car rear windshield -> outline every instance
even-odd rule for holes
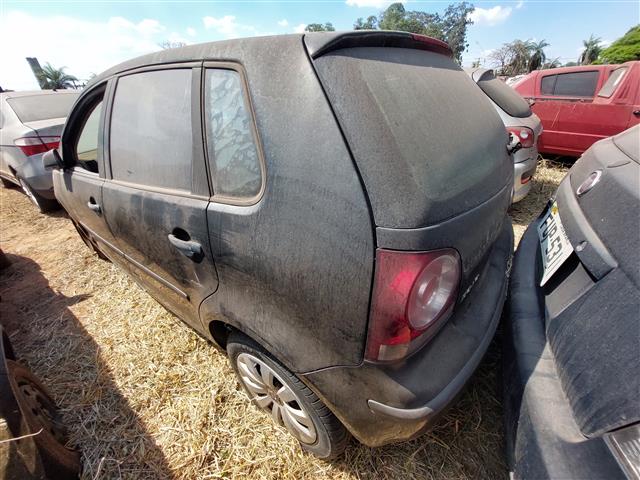
[[[22,123],[26,123],[41,120],[66,117],[70,111],[79,94],[80,93],[58,93],[33,95],[8,98],[7,101]]]
[[[340,123],[364,182],[372,207],[375,222],[379,227],[408,228],[426,226],[450,218],[479,204],[503,189],[511,167],[506,149],[507,137],[505,127],[488,99],[450,57],[418,49],[371,47],[355,47],[330,52],[314,60],[316,69]]]
[[[531,116],[532,112],[528,103],[514,90],[496,77],[492,71],[486,71],[477,82],[479,86],[489,98],[510,116],[520,118],[525,118]]]

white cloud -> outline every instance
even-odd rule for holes
[[[307,24],[302,23],[294,27],[293,31],[296,33],[303,33],[305,29],[307,26]]]
[[[470,14],[469,18],[473,21],[475,25],[494,26],[503,22],[512,14],[512,7],[504,7],[499,5],[487,9],[479,7],[476,7],[474,11]]]
[[[159,50],[158,43],[166,39],[166,27],[153,19],[145,19],[136,23],[122,17],[112,17],[104,21],[90,21],[64,15],[46,16],[38,16],[14,10],[6,12],[0,19],[0,43],[7,48],[0,48],[0,84],[3,88],[22,89],[35,89],[40,88],[24,57],[37,57],[41,64],[48,62],[57,67],[66,66],[67,72],[81,79],[87,79],[91,73],[98,73],[122,61],[147,53]]]
[[[281,27],[287,27],[289,25],[289,21],[288,23],[287,19],[283,19],[277,22],[277,24]]]
[[[228,39],[250,36],[254,36],[258,34],[257,29],[253,26],[241,24],[236,21],[236,17],[232,15],[227,15],[220,18],[218,18],[207,16],[203,18],[203,23],[205,28],[214,30]]]
[[[386,7],[394,1],[384,0],[346,0],[346,4],[349,6],[361,7],[380,8]],[[406,0],[401,0],[400,3],[405,3]]]
[[[191,27],[188,27],[186,30],[187,35],[192,37],[196,36],[197,33],[195,29]]]

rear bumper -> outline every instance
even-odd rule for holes
[[[333,367],[305,374],[301,377],[312,388],[358,440],[369,446],[377,446],[410,439],[422,433],[433,425],[436,420],[462,389],[476,369],[488,347],[499,321],[507,288],[507,276],[512,252],[513,236],[510,221],[506,220],[484,268],[475,280],[475,284],[465,299],[457,308],[456,313],[427,345],[401,364],[386,366],[364,363],[355,367]]]
[[[528,194],[531,189],[532,184],[531,180],[535,173],[537,168],[537,159],[538,153],[537,148],[534,147],[526,150],[531,150],[530,155],[528,154],[525,160],[514,163],[514,193],[512,202],[515,203],[523,199]],[[523,179],[529,179],[523,184]]]
[[[26,158],[16,169],[17,175],[24,179],[29,185],[34,190],[40,195],[49,199],[55,199],[53,188],[52,176],[51,171],[45,170],[42,160],[42,155],[38,154]]]
[[[538,223],[538,219],[529,226],[524,235],[514,258],[507,305],[508,318],[504,330],[503,366],[506,452],[509,466],[514,478],[625,478],[601,437],[588,439],[582,435],[576,423],[570,406],[565,396],[545,334],[545,320],[544,301],[539,286],[539,246],[536,228]]]

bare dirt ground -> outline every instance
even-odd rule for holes
[[[353,442],[342,459],[327,464],[301,452],[294,440],[251,405],[240,390],[225,357],[159,305],[121,271],[109,263],[99,260],[81,241],[64,212],[40,216],[22,193],[15,189],[0,189],[0,246],[13,264],[0,272],[0,318],[7,327],[18,355],[46,384],[62,410],[71,434],[70,443],[82,449],[83,478],[288,478],[375,479],[424,478],[428,479],[507,478],[502,449],[501,401],[499,391],[499,342],[495,342],[464,394],[433,431],[416,440],[373,450]],[[530,195],[510,210],[518,240],[527,224],[537,216],[567,170],[567,166],[542,160]]]

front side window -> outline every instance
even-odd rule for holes
[[[84,169],[94,173],[98,173],[98,143],[100,120],[102,113],[102,107],[103,103],[101,99],[92,109],[86,118],[77,140],[75,147],[75,157],[76,165]]]
[[[214,191],[214,195],[223,197],[243,200],[255,198],[261,192],[263,177],[251,113],[245,100],[241,77],[239,73],[233,70],[219,69],[207,69],[205,89],[205,119],[208,156],[212,171]]]
[[[624,77],[628,67],[622,67],[613,71],[599,92],[597,96],[608,98],[611,96],[621,82]]]
[[[178,190],[191,191],[192,177],[191,69],[174,69],[143,72],[122,77],[118,80],[113,105],[110,136],[110,157],[113,179],[148,186]]]

